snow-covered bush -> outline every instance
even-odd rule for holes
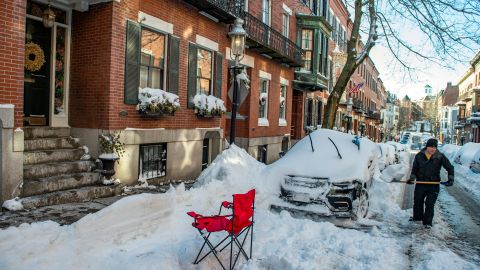
[[[124,149],[125,145],[124,143],[120,141],[121,132],[111,132],[107,133],[102,133],[98,136],[101,155],[100,154],[100,158],[118,158],[122,157],[125,151]]]
[[[200,94],[198,94],[194,96],[193,100],[195,108],[195,113],[199,116],[207,117],[214,116],[220,116],[224,113],[226,112],[226,108],[224,104],[224,101],[214,96],[210,95]]]
[[[268,93],[260,93],[259,100],[260,104],[263,105],[267,102],[268,98]]]
[[[139,88],[139,102],[138,109],[139,113],[144,114],[159,113],[172,114],[179,109],[180,105],[178,95],[171,93],[165,91],[160,89],[146,88]]]

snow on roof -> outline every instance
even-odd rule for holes
[[[327,129],[320,129],[311,133],[314,150],[312,153],[309,136],[305,137],[292,147],[283,158],[272,164],[270,169],[283,173],[283,176],[290,174],[317,177],[329,177],[331,182],[346,181],[351,181],[363,177],[362,181],[366,181],[369,177],[367,168],[369,161],[376,158],[376,153],[375,144],[366,138],[360,138],[360,151],[352,141],[355,137],[352,135]],[[329,138],[334,142],[338,149],[342,158],[339,157],[334,145]],[[277,174],[277,177],[284,178]]]

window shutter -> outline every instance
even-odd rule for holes
[[[215,73],[214,92],[214,96],[220,99],[222,98],[222,82],[223,62],[223,55],[216,52],[215,55]]]
[[[179,61],[180,49],[180,38],[170,35],[169,36],[169,53],[168,58],[169,56],[168,67],[168,92],[178,95],[179,81]]]
[[[127,24],[125,62],[124,103],[134,105],[138,104],[138,99],[140,64],[140,53],[141,49],[140,38],[141,29],[139,24],[135,22],[127,20]]]
[[[196,90],[197,86],[196,87],[197,67],[197,47],[195,44],[189,43],[188,62],[188,76],[187,97],[187,107],[190,108],[194,108],[193,98],[196,94]]]
[[[307,129],[308,115],[308,111],[309,111],[308,109],[309,105],[308,98],[305,98],[304,101],[304,127],[305,131]]]

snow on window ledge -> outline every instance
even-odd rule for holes
[[[279,119],[279,124],[278,122],[279,126],[287,126],[287,122],[286,119]]]
[[[258,126],[269,126],[269,122],[268,119],[264,118],[258,118]]]

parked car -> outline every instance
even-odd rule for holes
[[[456,163],[470,168],[472,161],[474,161],[477,156],[478,152],[480,152],[480,143],[475,143],[469,142],[461,147],[459,151],[456,154],[454,161]]]
[[[368,196],[368,190],[371,185],[373,175],[377,164],[375,144],[366,138],[359,138],[349,134],[326,129],[321,129],[311,133],[311,139],[307,136],[298,142],[280,159],[270,166],[282,171],[280,197],[285,204],[279,205],[272,205],[272,208],[278,208],[293,211],[310,211],[319,212],[313,209],[324,208],[326,216],[345,217],[366,217],[369,205]]]
[[[480,151],[478,151],[471,163],[470,165],[470,169],[475,173],[480,174]]]

